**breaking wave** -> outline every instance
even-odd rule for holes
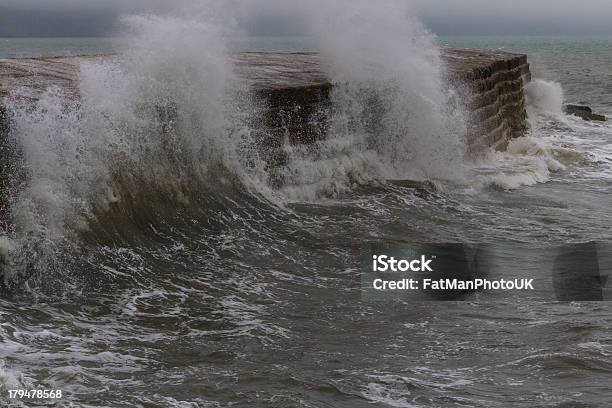
[[[249,184],[244,172],[244,161],[250,157],[241,146],[248,145],[248,134],[237,129],[230,131],[230,105],[238,93],[231,78],[232,72],[224,39],[227,28],[222,22],[200,21],[167,17],[139,16],[126,19],[125,23],[130,35],[119,58],[82,65],[79,77],[80,101],[74,101],[60,89],[49,89],[32,109],[16,95],[10,111],[14,125],[11,134],[23,163],[17,190],[13,192],[12,232],[13,248],[23,248],[35,243],[53,256],[68,242],[78,242],[75,236],[89,233],[93,229],[113,232],[128,224],[145,224],[171,216],[182,208],[198,209],[203,206],[219,204],[215,197]]]
[[[330,4],[322,1],[307,17],[322,53],[330,60],[328,75],[337,86],[333,92],[329,136],[312,146],[290,143],[285,136],[282,148],[287,159],[284,166],[272,170],[281,173],[282,185],[271,188],[270,168],[249,124],[260,107],[250,95],[246,82],[235,76],[227,43],[232,34],[231,12],[205,11],[199,6],[193,17],[134,16],[123,19],[127,41],[118,56],[83,65],[79,71],[79,101],[56,88],[48,89],[33,107],[16,93],[10,111],[13,123],[11,135],[23,165],[14,175],[17,180],[12,196],[12,228],[2,242],[2,259],[15,270],[46,267],[50,259],[60,258],[84,237],[102,241],[113,240],[116,233],[129,239],[131,227],[145,227],[160,220],[168,220],[184,210],[192,217],[223,220],[222,212],[229,207],[263,205],[283,207],[287,201],[311,201],[344,193],[359,185],[383,182],[387,179],[417,179],[457,178],[465,150],[461,136],[462,112],[448,102],[453,96],[446,86],[438,49],[432,36],[399,1],[389,2],[389,7],[375,7],[365,1],[353,2],[341,1]]]
[[[477,177],[471,183],[482,188],[490,188],[504,190],[512,190],[524,186],[529,186],[550,181],[553,174],[567,169],[567,167],[588,161],[587,154],[577,146],[566,143],[561,143],[557,140],[559,135],[574,132],[563,114],[562,107],[564,100],[564,93],[560,83],[540,79],[536,79],[525,86],[526,107],[529,127],[528,133],[524,136],[511,140],[505,151],[491,151],[474,166]]]
[[[559,117],[562,113],[562,106],[564,99],[564,94],[560,83],[539,79],[535,79],[525,86],[525,92],[527,105],[530,114],[529,117],[533,119],[539,114],[545,114]]]
[[[345,1],[315,2],[315,11],[311,11],[311,30],[318,48],[328,62],[327,75],[335,85],[332,94],[331,129],[326,139],[318,144],[319,160],[310,160],[302,146],[292,146],[288,148],[289,195],[298,199],[312,199],[329,192],[340,193],[350,189],[354,183],[392,179],[426,180],[433,179],[460,179],[465,151],[465,122],[461,108],[452,103],[455,94],[445,81],[445,73],[435,38],[411,13],[404,1],[386,1],[384,7],[368,1]]]
[[[564,165],[553,157],[553,146],[532,136],[526,136],[511,141],[506,151],[491,153],[493,166],[491,174],[483,176],[480,181],[484,186],[504,190],[510,190],[525,186],[530,186],[549,181],[553,172],[565,169]]]
[[[324,55],[326,74],[334,82],[330,106],[321,108],[328,119],[324,136],[304,145],[288,135],[280,136],[282,166],[270,164],[266,143],[262,144],[260,114],[266,107],[251,94],[247,80],[234,75],[235,67],[228,44],[236,29],[229,10],[197,8],[197,12],[174,16],[133,16],[124,19],[125,44],[118,56],[83,64],[79,72],[78,101],[57,87],[47,90],[33,107],[16,93],[9,111],[13,122],[11,137],[23,165],[14,172],[11,227],[0,241],[0,261],[13,277],[51,268],[61,271],[66,253],[77,253],[82,242],[132,242],[137,231],[151,231],[156,224],[202,220],[209,225],[228,225],[239,219],[243,228],[252,228],[253,213],[271,211],[292,212],[287,203],[320,201],[351,192],[360,186],[384,184],[388,180],[444,181],[453,184],[509,189],[549,181],[552,172],[563,170],[571,149],[558,147],[538,137],[537,122],[532,123],[531,135],[511,141],[507,152],[490,152],[484,161],[473,166],[465,162],[466,115],[447,81],[435,38],[409,11],[402,1],[387,1],[387,7],[378,7],[367,1],[343,1],[315,3],[305,13],[318,50]],[[533,115],[559,115],[563,92],[558,84],[537,80],[527,87],[528,106]]]

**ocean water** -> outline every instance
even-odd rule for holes
[[[361,291],[362,253],[370,245],[393,243],[485,243],[498,252],[500,270],[546,277],[546,264],[561,244],[586,242],[609,243],[612,237],[612,125],[565,116],[560,110],[562,101],[585,102],[603,114],[612,115],[611,38],[431,38],[416,20],[407,25],[393,9],[357,26],[330,10],[335,24],[321,31],[321,38],[261,38],[225,44],[215,26],[165,19],[134,19],[135,37],[120,47],[122,63],[91,64],[81,72],[82,105],[73,106],[55,91],[45,95],[35,112],[12,106],[16,126],[13,135],[27,162],[28,182],[12,204],[16,228],[7,229],[0,240],[5,276],[0,298],[0,403],[9,404],[7,389],[62,389],[62,401],[9,400],[17,406],[141,407],[604,407],[612,404],[612,307],[610,303],[473,299],[465,302],[397,301],[378,303],[365,300]],[[373,148],[356,123],[368,109],[359,103],[359,89],[344,88],[332,97],[337,110],[330,139],[320,144],[316,158],[297,146],[286,146],[285,187],[276,190],[267,185],[267,168],[252,148],[251,132],[224,101],[241,94],[230,85],[227,52],[235,48],[274,51],[321,50],[334,58],[333,75],[380,93],[390,112]],[[449,109],[436,43],[460,47],[493,48],[528,53],[535,79],[528,89],[531,132],[512,142],[507,153],[493,152],[476,163],[463,159],[460,134],[462,114]],[[0,40],[0,53],[5,56],[107,53],[106,40]],[[169,142],[160,143],[159,111],[149,108],[150,102],[178,111]],[[363,5],[361,17],[374,15]],[[419,38],[409,43],[389,39]],[[392,79],[394,93],[384,86]]]
[[[115,40],[111,38],[81,37],[76,37],[72,38],[0,38],[0,58],[18,58],[41,57],[68,56],[105,54],[114,52],[117,48]]]

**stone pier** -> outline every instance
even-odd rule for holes
[[[532,79],[526,55],[494,51],[459,49],[443,49],[443,57],[450,84],[459,92],[468,116],[467,140],[470,153],[477,155],[487,148],[504,149],[510,139],[523,135],[527,128],[524,92],[524,85]],[[321,117],[322,107],[327,106],[333,86],[325,76],[323,59],[318,54],[276,54],[244,53],[235,58],[238,73],[252,81],[253,87],[267,103],[268,108],[264,115],[267,134],[289,134],[292,142],[308,142],[325,136],[325,117]]]
[[[313,53],[242,53],[234,56],[235,68],[238,76],[246,79],[261,102],[262,109],[258,121],[261,128],[262,144],[272,149],[280,147],[287,136],[289,143],[310,143],[325,137],[330,94],[334,86],[325,75],[325,62],[320,55]],[[471,153],[476,154],[490,147],[503,149],[510,139],[521,135],[526,129],[526,116],[523,87],[531,79],[526,55],[494,51],[458,49],[443,49],[443,60],[446,66],[450,84],[459,91],[468,113],[468,126],[466,138]],[[19,88],[24,97],[34,100],[49,86],[59,86],[69,94],[78,97],[77,71],[80,64],[113,56],[73,57],[25,59],[0,59],[0,137],[8,131],[9,119],[2,105],[4,97],[13,90]],[[6,155],[0,170],[0,180],[6,175]],[[5,148],[5,144],[0,139],[0,148]]]
[[[447,49],[444,54],[449,73],[454,79],[456,84],[465,84],[464,97],[467,102],[466,106],[469,120],[467,134],[467,139],[469,147],[472,152],[477,153],[488,147],[504,149],[510,139],[522,136],[527,130],[524,87],[532,79],[526,55],[501,52],[454,49]]]
[[[466,138],[471,152],[476,153],[487,147],[503,148],[511,138],[521,135],[526,129],[526,116],[523,87],[531,78],[526,55],[494,51],[458,49],[443,49],[443,57],[451,84],[462,93],[462,98],[466,103],[469,120]],[[237,74],[248,80],[267,108],[261,119],[269,135],[290,135],[290,142],[306,142],[324,137],[325,127],[324,107],[328,105],[330,93],[333,85],[326,76],[323,58],[315,53],[244,53],[234,56]],[[49,86],[58,86],[77,97],[79,92],[76,77],[79,65],[85,62],[107,57],[88,56],[78,57],[23,59],[0,59],[0,106],[4,95],[16,88],[27,89],[26,96],[34,99]],[[0,132],[8,126],[6,116],[0,108]]]
[[[330,96],[334,86],[326,76],[325,61],[320,55],[313,53],[241,53],[233,57],[237,76],[246,79],[258,106],[256,117],[251,118],[257,143],[261,147],[270,169],[270,182],[274,185],[283,183],[282,179],[276,179],[274,170],[285,163],[283,143],[298,144],[309,144],[326,137],[331,101]],[[457,49],[444,49],[442,53],[450,86],[457,90],[466,108],[468,123],[466,138],[470,154],[477,155],[489,148],[503,149],[512,138],[522,135],[526,129],[526,115],[523,86],[531,79],[526,55],[494,51]],[[1,220],[7,221],[8,195],[15,187],[15,173],[19,171],[19,152],[7,139],[10,129],[10,116],[6,110],[7,95],[18,89],[22,99],[34,101],[50,86],[58,86],[74,98],[79,97],[77,76],[80,64],[114,57],[110,56],[82,56],[78,57],[0,59],[0,230],[4,229]],[[163,115],[174,114],[166,106]]]

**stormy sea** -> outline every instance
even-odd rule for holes
[[[590,254],[605,254],[612,239],[612,123],[580,120],[563,112],[563,103],[589,104],[595,112],[612,117],[612,38],[557,37],[435,37],[415,18],[407,19],[395,9],[378,10],[361,1],[350,16],[331,7],[314,18],[310,37],[241,38],[221,13],[178,16],[134,16],[123,19],[123,31],[111,39],[0,39],[0,58],[113,53],[113,57],[81,66],[78,103],[58,89],[48,89],[32,107],[16,101],[8,107],[12,125],[8,136],[20,159],[0,236],[0,406],[107,407],[525,407],[588,408],[612,406],[612,304],[542,296],[511,296],[499,299],[482,294],[446,302],[433,299],[369,300],[362,289],[363,253],[374,245],[455,244],[487,248],[498,274],[552,281],[551,271],[563,248],[587,248]],[[316,143],[316,150],[283,141],[283,165],[271,168],[251,126],[260,108],[233,74],[231,54],[236,51],[317,51],[331,60],[333,114],[328,137]],[[506,148],[471,158],[464,139],[466,114],[454,101],[439,50],[444,46],[501,50],[528,54],[534,79],[525,87],[529,130]],[[378,94],[387,110],[374,138],[359,123],[368,113],[363,91]],[[62,399],[10,398],[9,390],[62,390]],[[162,123],[159,106],[173,110],[172,126]]]

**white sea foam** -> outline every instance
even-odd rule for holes
[[[475,184],[507,190],[515,189],[524,186],[529,186],[541,183],[548,182],[551,178],[552,173],[567,169],[566,165],[574,163],[567,152],[569,149],[562,147],[557,147],[548,141],[534,136],[525,136],[510,141],[506,151],[500,152],[492,152],[475,166],[477,173]]]
[[[562,114],[563,90],[561,84],[537,78],[525,87],[527,113],[528,113],[529,130],[527,135],[510,141],[506,150],[499,152],[491,151],[474,165],[475,177],[470,179],[472,185],[497,188],[507,190],[515,189],[524,186],[529,186],[550,181],[554,173],[566,170],[570,166],[578,165],[587,161],[587,154],[580,150],[579,146],[568,141],[576,141],[572,137],[574,125]]]
[[[29,389],[32,385],[30,380],[25,377],[20,373],[14,370],[7,368],[4,361],[0,359],[0,403],[4,402],[8,404],[9,403],[8,394],[8,390],[21,389]],[[14,403],[14,400],[9,402]]]

